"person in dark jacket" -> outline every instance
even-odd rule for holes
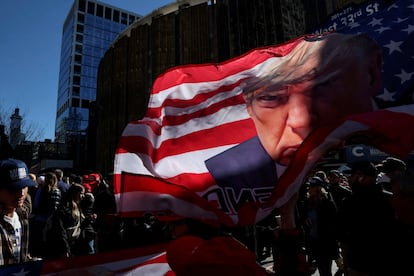
[[[44,245],[42,241],[43,231],[44,228],[48,219],[51,215],[58,207],[61,201],[61,193],[57,186],[57,179],[56,175],[52,172],[47,172],[44,177],[44,182],[42,186],[37,189],[35,196],[35,200],[33,206],[33,215],[31,219],[31,232],[30,234],[33,238],[30,247],[30,251],[33,256],[37,256],[41,257],[43,254]]]
[[[81,234],[77,242],[77,250],[76,254],[81,255],[88,255],[95,254],[95,241],[97,234],[95,228],[95,223],[97,215],[93,211],[94,204],[95,200],[93,193],[85,193],[85,195],[82,199],[80,203],[81,210],[84,216],[83,220],[81,224]]]
[[[344,199],[343,203],[338,212],[338,230],[339,238],[345,265],[346,275],[394,275],[389,265],[392,252],[392,233],[395,223],[395,218],[388,194],[384,193],[381,186],[376,184],[376,178],[378,173],[376,168],[371,162],[363,161],[347,165],[352,169],[349,172],[349,183],[353,193],[348,198]]]
[[[340,258],[339,245],[336,236],[336,222],[337,210],[335,204],[326,190],[326,183],[318,177],[313,177],[310,181],[309,187],[303,208],[300,212],[301,225],[304,227],[307,252],[309,255],[310,262],[314,261],[319,272],[319,276],[332,276],[332,266],[333,260]]]
[[[56,169],[54,172],[57,178],[57,186],[59,189],[61,193],[62,197],[64,197],[66,193],[70,186],[69,185],[69,184],[63,181],[63,171],[60,169]]]
[[[51,259],[56,258],[69,257],[75,255],[73,249],[75,249],[76,242],[81,234],[81,226],[84,216],[80,207],[80,202],[84,196],[85,190],[83,186],[79,184],[72,184],[69,189],[58,208],[49,218],[47,224],[44,229],[43,237],[45,242],[45,258]]]

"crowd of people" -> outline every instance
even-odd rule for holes
[[[412,275],[414,271],[410,261],[414,256],[412,250],[414,243],[414,216],[412,212],[414,205],[414,180],[412,171],[408,169],[405,162],[393,157],[389,157],[376,164],[368,161],[364,161],[348,164],[343,171],[335,170],[317,170],[312,173],[302,187],[294,206],[296,229],[298,233],[295,239],[296,243],[290,242],[290,250],[279,246],[284,243],[277,234],[278,226],[272,220],[268,220],[272,226],[266,229],[274,235],[267,239],[267,246],[272,249],[274,264],[273,268],[276,275],[312,275],[317,269],[320,276],[344,275],[348,276],[391,275]],[[286,264],[279,263],[283,259],[280,255],[296,256],[296,264],[284,271]],[[286,253],[296,249],[296,253]],[[333,272],[333,266],[338,270]]]
[[[61,169],[57,169],[38,174],[30,173],[25,163],[20,160],[10,158],[0,160],[0,206],[3,216],[0,220],[0,230],[2,242],[0,248],[0,265],[11,264],[34,260],[44,260],[96,254],[100,252],[161,242],[166,240],[168,227],[151,216],[139,218],[121,218],[117,216],[114,195],[110,177],[105,177],[101,174],[96,172],[81,175],[71,174],[65,175]]]
[[[81,176],[73,175],[65,178],[62,171],[58,169],[39,175],[30,174],[22,161],[11,159],[2,160],[0,166],[0,199],[3,215],[0,221],[2,242],[0,260],[2,265],[40,259],[53,259],[94,254],[98,252],[167,241],[188,235],[195,235],[207,240],[223,235],[234,238],[253,253],[260,269],[260,263],[269,256],[273,257],[273,270],[265,272],[269,275],[312,275],[317,269],[320,276],[332,276],[333,261],[338,269],[334,275],[401,275],[412,270],[410,263],[414,241],[414,216],[411,211],[414,204],[413,174],[402,160],[390,157],[377,164],[366,161],[349,164],[342,170],[316,170],[310,174],[297,196],[292,198],[290,203],[274,211],[270,216],[253,226],[235,229],[226,229],[226,234],[220,229],[215,229],[193,220],[186,220],[170,223],[162,223],[150,215],[143,218],[125,219],[117,218],[112,186],[100,174],[94,173]],[[286,216],[286,208],[294,211],[295,229],[283,229],[281,217]]]

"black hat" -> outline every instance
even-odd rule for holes
[[[336,177],[340,177],[342,176],[341,172],[340,172],[337,170],[330,170],[328,174],[328,176],[332,176],[331,175]]]
[[[19,160],[13,159],[6,159],[4,160],[0,160],[0,188],[10,189],[11,190],[16,190],[21,189],[27,187],[31,187],[35,186],[35,182],[29,178],[28,168],[24,162]]]
[[[382,161],[383,171],[387,173],[390,172],[397,170],[404,171],[406,170],[406,166],[405,162],[399,159],[392,157],[387,157],[386,159]]]
[[[350,169],[351,170],[345,172],[350,174],[354,173],[359,172],[365,175],[370,176],[376,177],[378,175],[378,171],[374,164],[368,161],[361,161],[353,163],[347,165]]]
[[[317,176],[313,176],[309,181],[308,183],[310,187],[314,187],[318,186],[322,187],[326,187],[326,183],[321,178]]]

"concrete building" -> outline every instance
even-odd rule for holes
[[[322,23],[329,19],[329,15],[335,12],[337,8],[337,4],[338,0],[302,0],[304,6],[305,12],[305,17],[307,33],[312,30]]]
[[[25,141],[25,134],[21,132],[21,129],[23,117],[19,114],[19,108],[15,108],[15,112],[11,115],[10,120],[10,145],[14,148],[18,145]]]
[[[104,54],[117,36],[140,17],[140,15],[124,10],[93,0],[74,0],[63,26],[58,90],[55,135],[56,142],[72,145],[73,158],[76,166],[82,166],[85,159],[86,148],[86,133],[89,122],[89,106],[96,98],[96,86],[98,66]]]

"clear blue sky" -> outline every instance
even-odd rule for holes
[[[0,0],[0,111],[13,110],[18,107],[24,118],[25,123],[43,130],[43,136],[39,139],[54,139],[55,118],[60,56],[60,48],[63,23],[73,3],[73,0]],[[174,0],[102,0],[102,2],[143,15],[147,15],[156,9],[176,1]]]

